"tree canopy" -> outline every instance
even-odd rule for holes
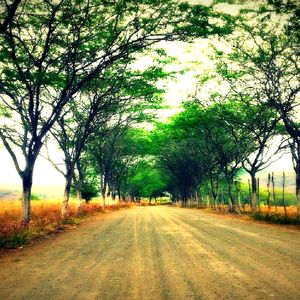
[[[216,5],[222,1],[215,1],[210,5],[196,5],[174,0],[111,1],[93,0],[86,1],[68,0],[0,1],[2,19],[0,26],[0,138],[9,153],[22,180],[23,192],[22,225],[27,226],[30,220],[30,203],[33,173],[36,160],[47,140],[55,140],[63,155],[64,169],[60,169],[48,154],[48,158],[66,179],[62,211],[63,217],[67,216],[70,190],[73,185],[80,204],[82,196],[88,201],[99,193],[105,204],[107,198],[139,201],[143,196],[150,199],[167,196],[186,205],[190,200],[203,204],[205,196],[214,207],[222,201],[234,212],[242,212],[239,174],[244,171],[249,173],[251,180],[249,184],[252,210],[256,212],[259,195],[258,172],[266,168],[285,151],[291,152],[296,178],[296,196],[300,216],[300,180],[299,81],[299,8],[294,1],[267,1],[254,8],[242,8],[238,16],[234,17],[217,11]],[[179,112],[164,122],[155,119],[156,113],[164,104],[164,90],[160,81],[173,75],[165,68],[171,61],[161,42],[179,41],[199,43],[210,36],[218,37],[222,44],[211,39],[212,46],[208,54],[214,67],[207,74],[203,69],[194,96],[187,96]],[[134,64],[149,53],[156,57],[148,68],[139,69]],[[222,93],[211,86],[206,93],[201,89],[211,81],[218,82],[224,89]],[[278,138],[282,141],[274,146],[274,138]],[[239,3],[242,1],[226,1],[230,3]],[[181,72],[188,72],[186,65]]]

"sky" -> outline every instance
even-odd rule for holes
[[[164,48],[170,56],[176,57],[176,62],[167,66],[167,71],[179,71],[184,69],[188,70],[183,74],[178,74],[175,78],[159,83],[164,87],[166,91],[164,98],[168,109],[163,110],[158,112],[157,117],[162,120],[166,120],[170,116],[180,111],[180,107],[183,100],[187,99],[193,95],[195,95],[197,83],[197,76],[202,75],[209,71],[214,66],[207,56],[209,50],[209,40],[200,39],[192,43],[174,42],[163,43],[160,46]],[[63,193],[64,178],[44,157],[39,157],[36,163],[33,181],[33,192],[55,196]],[[0,145],[0,191],[15,190],[20,190],[21,186],[21,181],[16,171],[11,158],[3,146]],[[267,171],[280,173],[283,171],[292,174],[292,163],[290,155],[284,155],[281,159],[270,166]],[[239,6],[222,5],[218,5],[220,10],[235,14],[238,12]],[[136,67],[145,68],[152,64],[152,59],[143,57],[136,63]],[[62,155],[54,146],[50,150],[53,160],[58,161],[62,161]],[[211,4],[211,1],[202,0],[190,0],[191,3]],[[211,86],[204,92],[208,93],[215,87]],[[255,1],[249,1],[246,5],[255,5]],[[264,172],[261,176],[266,176]],[[215,39],[214,42],[219,43]]]

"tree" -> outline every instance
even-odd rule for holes
[[[148,132],[145,130],[139,128],[135,128],[136,123],[132,121],[131,127],[127,127],[118,138],[114,146],[114,154],[111,161],[110,184],[109,184],[113,195],[117,193],[119,197],[125,199],[127,194],[131,194],[133,198],[135,195],[130,192],[132,186],[132,182],[137,173],[140,169],[141,163],[149,161],[149,145]],[[139,193],[143,194],[142,192]]]
[[[87,157],[81,157],[81,159],[77,162],[77,166],[76,166],[78,173],[78,177],[75,176],[73,181],[74,185],[74,189],[72,190],[76,193],[76,197],[80,199],[79,206],[79,211],[81,207],[81,200],[85,199],[86,203],[89,203],[92,198],[98,196],[99,192],[99,189],[97,188],[98,178],[96,171],[93,165],[89,162]],[[77,186],[80,185],[80,187]],[[80,193],[80,195],[77,194]]]
[[[60,148],[64,152],[65,172],[59,170],[64,176],[66,180],[62,210],[62,216],[67,216],[70,190],[72,179],[76,183],[78,199],[80,204],[80,171],[79,162],[81,154],[84,148],[91,139],[95,139],[95,135],[97,135],[96,139],[103,138],[103,135],[107,129],[107,124],[117,122],[110,130],[117,130],[118,125],[131,122],[135,120],[140,120],[146,109],[156,108],[160,100],[160,90],[153,86],[156,80],[163,77],[164,73],[159,69],[153,67],[142,72],[135,72],[126,70],[126,66],[121,66],[115,70],[107,72],[108,74],[102,75],[101,85],[99,87],[97,80],[87,91],[81,98],[66,107],[67,111],[60,118],[55,126],[51,130],[53,136],[57,141]],[[75,176],[75,169],[77,165],[77,169],[78,177]],[[106,75],[107,81],[103,80]]]
[[[289,146],[292,156],[293,163],[296,176],[296,190],[298,213],[300,216],[300,141],[299,118],[297,112],[299,105],[300,78],[299,65],[299,33],[297,29],[299,25],[299,9],[294,1],[288,1],[285,5],[283,1],[270,1],[270,5],[261,5],[258,11],[244,11],[237,26],[238,30],[230,42],[232,50],[226,57],[219,66],[223,76],[230,84],[232,91],[238,95],[246,95],[263,107],[267,106],[277,114],[275,118],[280,118],[285,128],[286,133],[289,137]]]
[[[134,171],[133,175],[127,183],[127,192],[134,198],[140,198],[138,197],[148,198],[150,205],[153,198],[155,199],[164,195],[164,193],[167,189],[167,177],[163,174],[162,170],[158,167],[155,160],[147,159],[149,160],[141,159],[137,164]]]
[[[243,132],[244,138],[249,141],[249,147],[251,144],[251,152],[249,156],[245,156],[245,160],[242,163],[243,168],[251,175],[251,201],[252,209],[255,213],[257,202],[257,181],[256,176],[257,172],[267,168],[271,163],[280,158],[281,151],[284,147],[284,138],[279,142],[277,146],[272,144],[275,137],[279,135],[277,128],[279,124],[280,118],[272,108],[263,104],[259,105],[255,104],[255,100],[250,99],[247,94],[243,90],[243,93],[228,94],[226,97],[226,104],[221,106],[222,108],[220,117],[221,117],[234,128],[240,128]]]
[[[193,115],[183,112],[173,117],[169,124],[158,124],[158,126],[153,134],[153,140],[156,140],[157,153],[159,164],[165,171],[168,175],[169,179],[169,191],[173,196],[173,198],[179,198],[184,206],[186,205],[187,201],[191,199],[198,187],[204,180],[209,169],[209,160],[206,160],[204,146],[205,142],[202,136],[197,135],[191,125],[192,121],[189,117]]]
[[[136,115],[137,118],[132,118],[128,124],[120,124],[117,126],[112,128],[104,136],[93,139],[93,142],[88,144],[86,150],[87,154],[94,163],[100,178],[100,188],[103,200],[105,200],[106,196],[111,196],[114,200],[117,193],[119,198],[124,200],[129,191],[129,188],[132,177],[136,174],[139,163],[149,152],[147,132],[139,128],[135,128],[136,122],[143,120],[143,116]]]
[[[205,142],[207,157],[211,157],[211,175],[215,175],[220,170],[224,175],[228,188],[228,193],[230,201],[231,211],[238,212],[241,210],[240,203],[237,204],[233,193],[234,180],[242,166],[243,161],[254,151],[253,143],[248,134],[242,127],[229,121],[240,112],[236,110],[236,106],[226,102],[224,103],[215,103],[202,110],[200,104],[194,103],[191,108],[195,117],[194,121],[197,126],[199,134],[201,134]]]
[[[285,146],[285,138],[281,139],[278,145],[274,145],[274,137],[279,136],[278,125],[280,118],[276,113],[263,105],[260,106],[251,104],[245,104],[244,110],[245,123],[240,125],[249,133],[249,138],[252,138],[254,142],[254,147],[253,151],[249,157],[246,157],[242,167],[251,175],[251,205],[254,212],[256,211],[257,203],[257,180],[256,176],[257,172],[264,170],[281,157],[281,153]]]
[[[160,41],[177,39],[184,40],[189,37],[204,36],[215,33],[220,34],[229,32],[227,26],[223,30],[210,19],[212,9],[201,6],[191,6],[170,0],[158,1],[144,1],[140,3],[133,1],[114,2],[94,0],[82,2],[75,0],[46,1],[38,0],[36,1],[13,1],[11,6],[6,6],[6,2],[1,1],[1,11],[7,12],[4,21],[1,25],[0,46],[0,60],[1,68],[0,79],[1,115],[0,136],[14,163],[23,184],[22,209],[22,225],[27,226],[30,220],[30,201],[33,171],[36,160],[46,136],[54,124],[58,120],[65,105],[73,100],[79,92],[95,78],[117,62],[128,60],[136,53]]]

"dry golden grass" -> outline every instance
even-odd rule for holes
[[[262,205],[264,206],[258,206],[257,208],[257,212],[264,214],[277,214],[281,216],[285,216],[285,211],[283,206],[279,206],[276,208],[275,206],[271,206],[270,209],[269,209],[267,205]],[[286,206],[287,216],[292,218],[296,218],[297,214],[297,207],[295,206]],[[247,205],[244,205],[242,209],[243,212],[246,213],[252,213],[252,211],[251,206]],[[220,205],[221,210],[223,210],[227,212],[229,212],[230,206],[226,205]]]
[[[29,228],[25,229],[21,227],[20,219],[21,211],[21,202],[16,200],[17,201],[4,201],[0,203],[0,247],[17,247],[35,238],[40,237],[63,230],[67,226],[79,224],[81,219],[86,216],[105,211],[103,207],[100,203],[90,203],[81,205],[79,210],[74,201],[70,203],[68,217],[65,221],[61,216],[61,203],[56,200],[32,201],[31,220],[29,226]],[[115,210],[124,207],[128,207],[132,204],[124,203],[120,203],[117,205],[110,205],[105,207],[105,210]]]
[[[276,208],[275,206],[271,206],[270,209],[266,205],[264,206],[257,207],[257,211],[264,214],[277,214],[281,216],[285,216],[285,211],[283,206],[279,206]],[[287,216],[291,218],[296,218],[297,216],[297,207],[295,206],[287,206],[286,208]],[[247,212],[252,212],[251,208],[249,205],[245,205],[244,211]]]
[[[300,220],[297,216],[297,206],[287,206],[286,209],[282,206],[274,207],[276,206],[271,206],[270,209],[264,205],[258,206],[256,213],[252,212],[251,206],[247,205],[244,205],[241,212],[244,214],[248,214],[258,220],[269,221],[267,222],[286,224],[300,224]],[[220,211],[224,213],[230,213],[230,206],[226,205],[220,205],[215,208],[215,210]],[[209,210],[213,210],[210,206],[205,208]]]

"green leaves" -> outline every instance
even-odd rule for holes
[[[12,116],[12,112],[9,109],[8,107],[3,104],[0,103],[0,117],[9,118],[13,117]]]

